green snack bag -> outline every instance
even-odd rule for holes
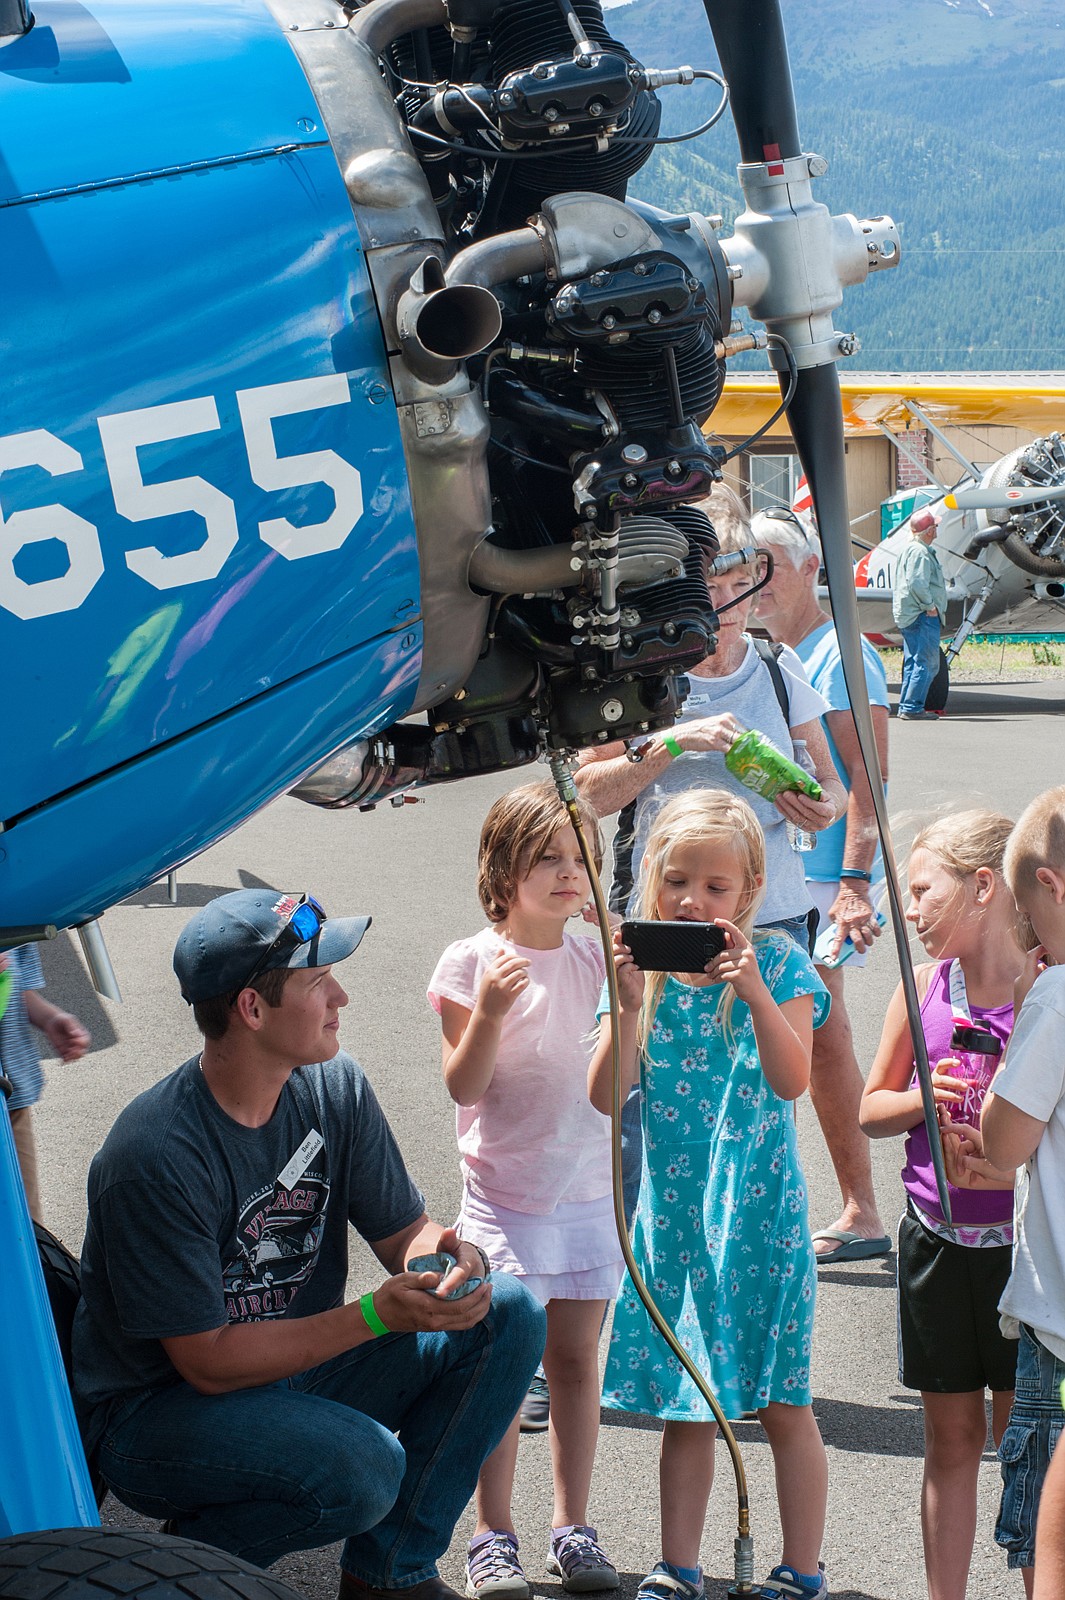
[[[757,731],[749,730],[734,739],[724,759],[727,768],[744,786],[771,802],[784,791],[798,791],[816,800],[822,798],[821,784]]]
[[[13,976],[10,970],[6,968],[0,972],[0,1019],[4,1015],[11,997],[13,986]]]

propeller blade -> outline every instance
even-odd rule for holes
[[[1037,504],[1065,500],[1065,483],[1061,484],[1031,487],[979,487],[953,490],[944,497],[944,504],[951,509],[970,510],[1005,510]]]
[[[855,595],[846,493],[842,412],[838,376],[833,359],[840,345],[820,332],[795,339],[803,320],[795,315],[766,320],[791,339],[798,368],[796,390],[787,411],[796,446],[810,488],[821,533],[827,579],[848,690],[864,762],[872,790],[885,865],[894,930],[931,1154],[944,1217],[949,1220],[951,1213],[929,1065],[888,824],[883,786],[868,700]],[[788,51],[778,0],[703,0],[726,81],[743,164],[765,164],[771,175],[780,163],[802,155]],[[811,282],[789,281],[791,305],[805,296],[812,314],[819,298]],[[826,342],[834,346],[826,363]],[[780,373],[783,394],[788,380]],[[803,269],[791,267],[800,280]]]
[[[737,132],[742,162],[757,164],[775,157],[786,158],[801,154],[793,85],[785,35],[778,0],[703,0],[724,76],[729,85],[731,110]]]
[[[846,489],[842,411],[838,374],[834,363],[800,370],[796,390],[788,414],[797,452],[811,491],[820,534],[824,566],[850,703],[875,807],[892,920],[924,1114],[940,1203],[946,1220],[952,1218],[927,1049],[921,1024],[920,1005],[909,948],[908,933],[889,828],[883,782],[869,705],[854,584]]]

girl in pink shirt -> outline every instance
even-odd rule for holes
[[[1013,987],[1026,962],[1017,929],[1018,913],[1001,868],[1013,821],[991,811],[973,810],[938,819],[916,835],[908,865],[910,904],[906,914],[931,961],[914,970],[939,1117],[952,1217],[948,1224],[940,1206],[901,985],[890,1002],[879,1048],[863,1094],[859,1122],[869,1137],[906,1136],[906,1162],[902,1174],[908,1205],[899,1227],[898,1264],[900,1383],[921,1393],[926,1433],[921,1512],[929,1600],[964,1600],[976,1528],[978,1474],[988,1434],[984,1391],[991,1390],[993,1441],[1003,1438],[1013,1396],[1017,1344],[1000,1331],[998,1303],[1010,1273],[1014,1173],[997,1172],[983,1157],[979,1131],[980,1107],[1013,1023]]]
[[[571,1593],[617,1588],[618,1576],[587,1523],[587,1503],[599,1424],[598,1335],[608,1301],[614,1298],[623,1271],[611,1199],[610,1124],[587,1100],[587,1074],[605,966],[598,941],[566,933],[566,923],[588,904],[590,884],[567,811],[550,782],[517,787],[491,806],[480,839],[478,890],[490,927],[447,947],[429,984],[429,1000],[442,1018],[444,1079],[455,1102],[464,1189],[459,1228],[464,1238],[483,1247],[495,1271],[512,1271],[547,1308],[545,1367],[551,1395],[550,1437],[554,1484],[554,1515],[547,1567]],[[517,1419],[481,1471],[477,1497],[477,1527],[469,1548],[466,1591],[471,1600],[524,1600],[531,1592],[520,1563],[510,1504],[520,1427]],[[596,814],[582,804],[583,821],[599,862],[601,845]]]

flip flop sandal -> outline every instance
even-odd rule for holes
[[[818,1266],[866,1260],[885,1256],[891,1253],[892,1240],[886,1235],[868,1239],[852,1231],[827,1228],[812,1234],[813,1242],[824,1240],[837,1241],[836,1247],[825,1254],[815,1253]]]

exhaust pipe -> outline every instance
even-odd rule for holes
[[[415,270],[396,307],[397,329],[406,364],[416,375],[431,383],[446,383],[455,373],[458,362],[483,352],[495,342],[502,329],[502,317],[498,301],[488,288],[473,284],[446,284],[443,265],[435,256],[427,256]]]
[[[425,725],[398,724],[368,740],[359,740],[343,748],[289,791],[292,797],[328,809],[357,808],[368,812],[384,800],[399,806],[412,789],[453,780],[472,774],[504,770],[531,762],[539,751],[539,733],[534,720],[518,711],[501,719],[487,719],[460,732],[458,728],[435,730]]]

